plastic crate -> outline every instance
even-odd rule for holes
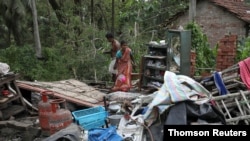
[[[73,118],[74,116],[75,121],[77,124],[82,126],[83,127],[88,124],[102,121],[105,121],[108,116],[108,112],[106,111],[105,111],[104,107],[100,106],[97,107],[89,108],[88,109],[80,110],[72,112]]]
[[[86,123],[80,124],[81,128],[82,126],[84,130],[89,130],[93,128],[97,128],[105,125],[105,120],[95,120],[97,121]]]

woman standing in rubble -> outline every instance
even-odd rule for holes
[[[118,70],[114,69],[114,65],[116,61],[116,54],[119,49],[120,49],[120,45],[119,41],[115,39],[112,33],[108,33],[104,36],[107,38],[108,42],[112,43],[111,44],[111,48],[110,51],[104,53],[107,53],[111,55],[112,60],[109,65],[109,71],[112,75],[112,81],[115,82],[117,73],[117,71]]]
[[[132,85],[131,84],[131,80],[132,66],[131,53],[131,49],[130,49],[125,41],[121,41],[121,48],[116,54],[116,62],[114,67],[117,68],[118,71],[114,87],[110,90],[113,92],[118,91],[125,91],[125,92],[129,91]]]

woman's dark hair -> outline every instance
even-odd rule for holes
[[[123,40],[120,42],[120,44],[121,46],[125,44],[127,44],[127,42]]]
[[[108,33],[104,36],[107,38],[114,38],[113,34],[112,33]]]

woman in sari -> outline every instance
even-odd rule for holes
[[[114,87],[110,90],[113,92],[118,91],[125,91],[125,92],[129,91],[132,85],[131,84],[131,76],[132,70],[131,49],[130,49],[125,41],[121,41],[121,49],[117,52],[116,57],[116,62],[115,67],[116,67],[118,71]]]

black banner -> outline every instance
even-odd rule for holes
[[[248,125],[165,125],[164,128],[164,133],[163,138],[164,136],[164,141],[168,139],[170,137],[250,137],[250,126]]]

